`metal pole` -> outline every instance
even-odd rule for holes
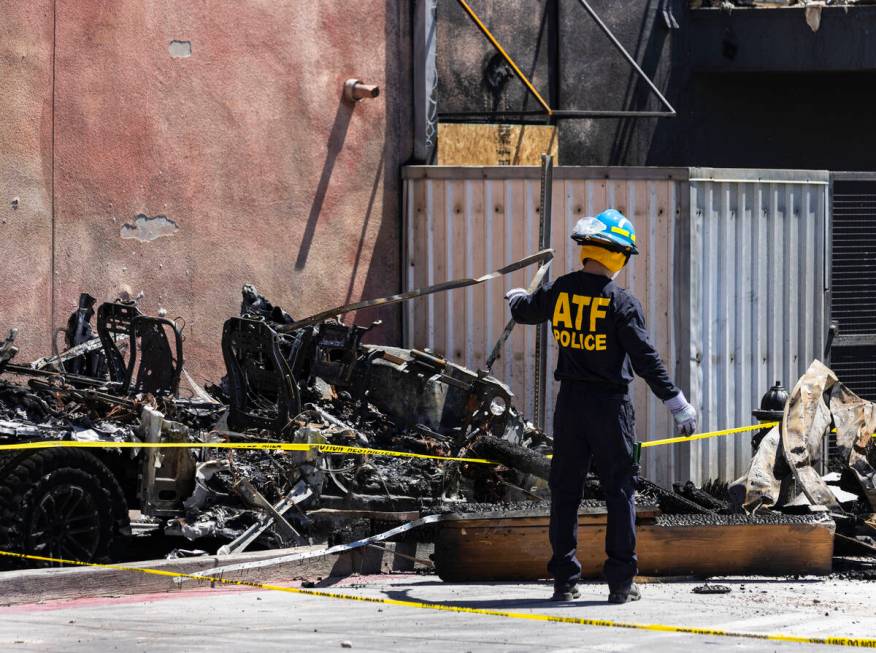
[[[656,117],[674,117],[678,114],[674,111],[619,110],[585,110],[565,109],[563,110],[555,110],[553,116],[556,120],[571,119],[585,119],[616,118],[635,117],[639,118]]]
[[[438,283],[424,288],[414,289],[401,293],[374,299],[360,301],[326,310],[286,325],[277,325],[275,330],[281,333],[289,333],[300,329],[346,313],[372,307],[392,305],[427,295],[480,284],[529,266],[535,263],[543,263],[553,258],[553,250],[546,250],[532,254],[492,272],[476,278],[461,278]]]
[[[495,361],[501,356],[501,351],[510,335],[516,323],[512,317],[506,325],[502,333],[490,353],[485,364],[487,371],[491,372]],[[546,276],[552,261],[550,260],[543,263],[532,279],[527,289],[530,294],[536,291],[542,283]]]
[[[535,402],[535,423],[538,428],[544,430],[546,419],[546,392],[547,370],[548,336],[548,326],[545,322],[537,326],[535,349],[536,360],[534,397]],[[551,231],[552,169],[553,165],[552,156],[546,153],[542,157],[542,167],[539,224],[539,238],[540,248],[549,247],[551,240]],[[549,281],[550,273],[548,269],[544,274],[543,284]]]
[[[435,57],[436,53],[436,0],[416,0],[415,6],[413,44],[414,56],[413,74],[414,78],[414,158],[419,162],[430,164],[435,150],[437,131],[437,104],[436,97],[437,73]]]
[[[588,119],[643,118],[667,118],[676,117],[677,113],[666,111],[610,110],[591,110],[555,109],[550,117],[550,121],[557,122],[563,120]],[[438,113],[437,117],[442,121],[447,122],[481,120],[488,122],[494,122],[499,119],[532,118],[542,117],[543,121],[532,121],[541,123],[548,119],[544,112],[520,110],[522,111],[470,111]]]
[[[668,101],[645,73],[634,59],[595,12],[586,0],[578,0],[591,17],[597,24],[601,30],[612,42],[638,74],[648,85],[651,89],[659,98],[663,105],[675,115],[676,111]]]

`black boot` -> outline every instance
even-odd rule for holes
[[[634,583],[633,583],[627,588],[610,589],[608,600],[610,603],[619,604],[623,604],[628,602],[640,600],[641,596],[638,586]]]
[[[554,592],[550,600],[558,602],[564,602],[571,601],[580,597],[580,592],[575,583],[570,585],[554,585]]]

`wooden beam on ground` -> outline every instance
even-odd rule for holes
[[[775,576],[790,574],[828,574],[831,570],[835,527],[832,521],[711,525],[662,525],[640,518],[637,549],[640,574],[650,576],[714,576],[752,574]],[[547,517],[518,519],[463,519],[441,522],[435,552],[436,571],[443,580],[456,582],[491,580],[526,581],[548,578],[546,566],[550,556]],[[604,548],[606,524],[603,516],[591,514],[579,517],[578,555],[584,578],[600,578],[605,557]]]
[[[211,582],[189,580],[182,586],[171,577],[152,575],[117,569],[86,567],[64,567],[58,568],[28,569],[0,572],[0,605],[26,604],[44,601],[166,592],[209,586]],[[324,549],[323,545],[289,549],[248,552],[226,556],[206,556],[168,560],[120,563],[127,567],[142,567],[186,574],[209,573],[210,569],[223,565],[243,563],[272,558],[289,553],[299,553],[306,550],[319,551]],[[222,575],[227,578],[259,582],[296,578],[325,578],[331,575],[339,556],[331,555],[241,572]],[[356,573],[364,563],[357,560],[347,573]]]

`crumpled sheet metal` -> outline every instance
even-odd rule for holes
[[[258,521],[261,511],[220,505],[216,505],[199,513],[191,518],[181,517],[170,520],[164,529],[165,535],[176,536],[181,536],[191,541],[195,541],[202,538],[215,537],[228,540],[232,540],[238,536],[247,528]]]
[[[794,477],[809,500],[814,505],[823,505],[842,513],[841,507],[814,465],[820,462],[823,438],[831,422],[831,414],[822,396],[838,382],[836,375],[820,361],[814,360],[792,390],[785,408],[782,424],[782,447],[785,459],[790,466]]]
[[[815,505],[824,505],[838,512],[843,512],[833,493],[815,469],[822,457],[823,438],[831,422],[831,413],[823,397],[824,393],[838,383],[836,375],[820,361],[815,360],[793,388],[786,405],[781,425],[768,433],[763,439],[745,475],[730,487],[731,496],[749,511],[759,507],[780,507],[790,500],[799,503],[801,489],[806,502]]]
[[[841,382],[834,386],[831,396],[830,405],[837,432],[837,444],[841,458],[848,461],[848,465],[856,476],[870,504],[871,509],[876,511],[876,471],[867,459],[867,450],[871,443],[872,435],[876,429],[876,405],[861,398],[847,388]]]
[[[733,483],[728,489],[733,502],[740,504],[748,511],[752,511],[760,506],[767,508],[774,506],[778,502],[781,488],[781,481],[776,468],[777,458],[781,438],[779,427],[774,427],[763,437],[758,448],[753,457],[748,471],[745,476]]]

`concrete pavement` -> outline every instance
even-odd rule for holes
[[[361,651],[603,651],[647,650],[652,653],[682,649],[721,651],[768,651],[849,650],[833,647],[555,623],[438,611],[239,588],[201,588],[160,594],[51,602],[0,608],[0,650],[15,652],[57,650],[73,653],[89,651],[267,651],[355,649]],[[643,585],[643,601],[623,606],[607,605],[604,585],[583,585],[582,599],[565,605],[546,602],[547,584],[447,584],[430,575],[354,576],[326,587],[326,591],[461,606],[641,623],[651,623],[790,635],[876,637],[876,582],[810,578],[790,581],[756,578],[716,580],[733,588],[731,594],[703,596],[691,593],[695,581]]]

